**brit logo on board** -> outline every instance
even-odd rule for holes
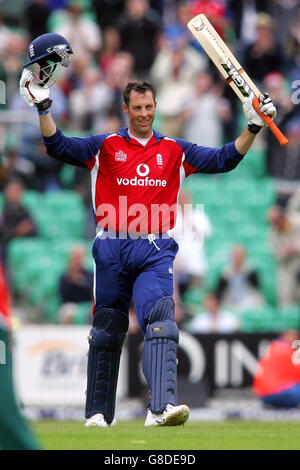
[[[119,152],[115,152],[115,161],[119,161],[126,162],[127,158],[127,154],[125,153],[121,150],[117,151]]]

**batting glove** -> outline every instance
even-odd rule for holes
[[[24,68],[20,81],[20,93],[24,99],[26,103],[30,106],[35,106],[41,114],[46,111],[51,107],[52,101],[50,98],[50,92],[49,88],[38,86],[33,80],[33,74],[28,68]]]
[[[243,102],[243,108],[245,116],[248,121],[248,128],[251,132],[256,133],[260,131],[262,127],[266,127],[267,126],[263,119],[259,115],[253,107],[252,102],[252,97],[247,97]],[[260,94],[259,101],[259,107],[261,112],[267,116],[271,117],[273,119],[275,118],[277,113],[276,108],[273,102],[268,93]]]

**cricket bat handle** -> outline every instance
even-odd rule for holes
[[[276,125],[272,119],[261,112],[259,108],[259,98],[254,98],[252,104],[253,102],[253,106],[256,111],[268,126],[282,146],[286,145],[288,142],[288,140]]]

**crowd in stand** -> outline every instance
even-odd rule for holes
[[[0,121],[0,150],[1,154],[0,187],[5,195],[6,203],[0,219],[0,231],[4,263],[7,244],[11,238],[35,234],[35,228],[29,214],[16,207],[16,201],[8,200],[18,192],[18,184],[27,189],[45,192],[67,188],[80,192],[83,196],[89,213],[89,182],[85,172],[78,168],[72,176],[72,180],[66,185],[62,164],[46,157],[41,141],[36,110],[27,108],[19,93],[18,85],[23,65],[26,61],[28,45],[32,39],[46,32],[56,32],[67,38],[74,52],[71,66],[57,77],[57,85],[51,88],[53,115],[58,126],[71,135],[114,132],[127,124],[122,108],[122,90],[128,81],[135,78],[151,80],[157,89],[158,110],[155,127],[164,134],[192,141],[200,145],[216,147],[235,138],[238,134],[240,105],[232,92],[209,61],[186,27],[187,20],[198,13],[205,13],[261,89],[269,91],[278,111],[276,122],[289,137],[289,145],[283,148],[278,145],[270,132],[258,137],[266,151],[267,174],[278,186],[278,200],[267,215],[271,230],[271,246],[279,266],[280,302],[284,305],[300,302],[299,192],[294,191],[300,179],[300,110],[299,106],[300,74],[300,0],[192,0],[188,1],[166,0],[19,0],[15,2],[4,1],[0,2],[0,79],[5,85],[5,103],[1,100],[0,112],[11,112],[9,116],[17,117],[26,112],[24,120]],[[245,250],[237,245],[232,252],[232,263],[221,277],[214,293],[208,292],[203,304],[207,314],[188,326],[196,331],[237,331],[238,324],[224,308],[248,301],[260,306],[263,302],[257,273],[244,267]],[[198,253],[200,267],[189,274],[180,269],[180,260],[178,256],[178,292],[179,298],[191,278],[201,284],[201,276],[205,274],[205,259],[201,260],[202,253]],[[88,274],[76,268],[74,276],[67,272],[61,281],[61,288],[70,303],[70,282],[85,282],[86,300],[90,297],[89,283],[93,282]],[[19,228],[11,229],[9,209],[20,222]],[[209,221],[201,221],[207,225],[207,237],[210,231]],[[6,187],[10,179],[15,179],[14,185]],[[83,258],[78,253],[78,262]]]

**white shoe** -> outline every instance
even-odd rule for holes
[[[161,414],[153,414],[149,408],[144,426],[175,426],[182,425],[188,420],[189,416],[189,406],[185,405],[174,406],[170,404],[168,404],[165,409]]]
[[[85,422],[85,427],[91,427],[95,426],[102,427],[108,427],[116,425],[116,421],[115,417],[110,425],[109,425],[102,414],[99,413],[94,415],[91,418],[87,419],[86,424]]]

